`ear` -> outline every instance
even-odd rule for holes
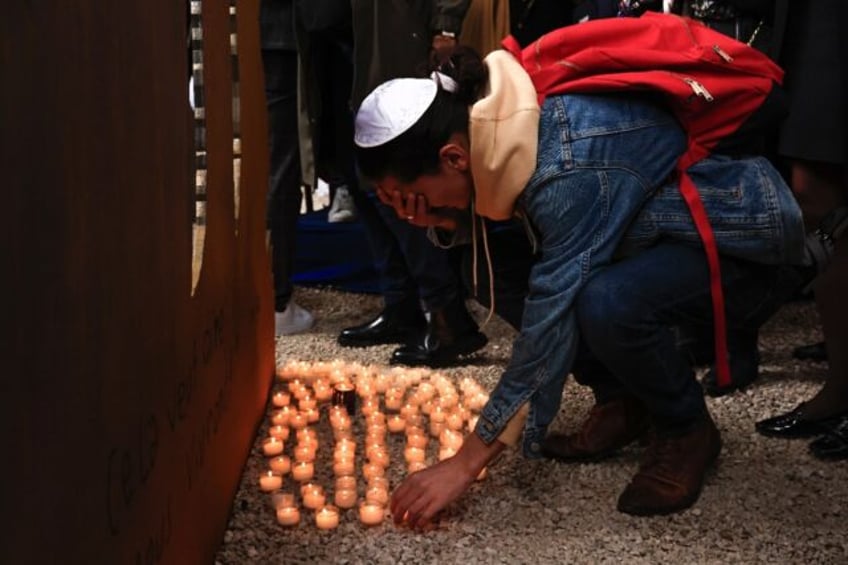
[[[449,142],[440,149],[439,154],[441,163],[443,167],[460,171],[467,171],[469,166],[470,158],[467,148],[460,144],[452,142]]]

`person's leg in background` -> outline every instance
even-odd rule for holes
[[[294,247],[296,239],[296,226],[302,199],[297,116],[297,52],[292,50],[262,50],[267,108],[270,156],[269,165],[270,171],[267,204],[267,226],[270,231],[275,310],[275,334],[279,336],[303,332],[309,329],[314,323],[314,316],[291,300],[293,289],[291,278],[293,271]]]
[[[364,227],[374,258],[376,271],[379,275],[384,306],[383,310],[375,317],[359,325],[344,329],[338,337],[338,341],[342,346],[362,347],[393,343],[405,343],[426,329],[426,322],[416,286],[407,269],[401,250],[376,208],[372,195],[367,194],[356,185],[351,185],[351,194]]]
[[[715,367],[711,366],[702,379],[701,383],[706,395],[717,397],[739,390],[743,390],[758,378],[760,361],[758,345],[759,330],[810,278],[809,270],[803,267],[793,266],[782,266],[774,269],[774,279],[770,284],[767,299],[758,302],[758,308],[748,310],[742,315],[737,315],[728,326],[728,337],[727,341],[731,379],[731,383],[726,386],[718,386]],[[705,320],[701,323],[690,326],[694,334],[702,336],[701,347],[706,346],[712,364],[714,349],[713,328],[711,320]]]
[[[320,174],[329,183],[330,205],[327,214],[328,223],[354,222],[358,217],[350,186],[356,182],[352,142],[353,136],[353,126],[350,117],[350,88],[353,78],[352,45],[352,31],[347,27],[329,29],[317,35],[312,43],[323,52],[320,56],[322,69],[314,71],[320,82],[318,89],[321,100],[322,115],[320,120],[321,132],[319,136],[320,150],[319,172],[326,170]]]
[[[468,311],[458,275],[451,263],[448,251],[435,246],[428,238],[425,229],[414,226],[399,218],[394,210],[378,201],[373,200],[385,225],[392,234],[400,249],[407,269],[417,288],[427,317],[427,330],[419,334],[392,354],[391,364],[438,366],[454,362],[458,356],[473,353],[486,345],[487,337],[479,331],[478,326]]]
[[[370,241],[382,282],[385,308],[376,318],[361,325],[343,330],[338,340],[343,345],[373,345],[381,343],[406,343],[393,353],[390,362],[396,364],[437,366],[454,362],[458,356],[471,353],[483,347],[487,341],[468,312],[458,278],[451,267],[447,251],[437,247],[426,237],[426,231],[399,219],[393,210],[379,202],[370,192],[355,188],[352,193]]]
[[[848,40],[842,32],[843,23],[848,15],[848,6],[840,0],[822,0],[818,2],[790,2],[781,62],[786,70],[785,86],[790,97],[790,112],[781,130],[779,151],[791,162],[791,186],[804,212],[808,229],[822,234],[822,248],[832,253],[829,265],[813,286],[825,341],[829,367],[825,384],[815,396],[789,412],[757,422],[757,430],[765,435],[781,437],[810,437],[825,434],[810,445],[813,455],[829,459],[848,459],[848,308],[848,180],[846,176],[848,117],[845,106],[846,62],[848,58]]]
[[[368,231],[384,281],[384,298],[387,310],[401,304],[407,319],[413,303],[420,318],[422,306],[426,315],[426,330],[418,332],[391,356],[391,363],[434,366],[452,363],[461,355],[473,352],[484,346],[487,341],[466,309],[458,278],[450,268],[446,252],[434,246],[426,237],[426,231],[401,220],[371,194],[355,194],[354,201]],[[416,75],[427,64],[434,47],[434,31],[460,31],[452,28],[434,30],[430,27],[438,20],[438,25],[450,26],[461,22],[465,10],[458,3],[418,2],[380,2],[352,1],[353,43],[352,54],[354,77],[351,93],[351,108],[355,111],[369,92],[379,84],[391,78]],[[344,344],[366,345],[377,342],[372,335],[399,337],[399,332],[378,330],[382,327],[390,329],[398,324],[384,323],[384,318],[391,318],[385,310],[377,318],[362,325],[344,330],[338,340]]]

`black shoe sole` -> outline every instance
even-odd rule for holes
[[[400,337],[392,339],[370,340],[360,340],[348,338],[341,336],[337,337],[337,343],[341,346],[346,347],[359,348],[363,348],[381,345],[394,345],[406,343],[406,338]]]

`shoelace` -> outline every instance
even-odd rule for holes
[[[490,322],[495,310],[495,296],[494,289],[493,268],[490,253],[485,222],[485,218],[480,217],[484,248],[484,252],[486,257],[489,285],[489,306],[487,315],[480,327],[480,331]],[[476,297],[478,294],[478,278],[477,229],[476,220],[477,216],[474,207],[474,201],[472,197],[470,209],[471,210],[472,230],[472,270],[473,292]]]

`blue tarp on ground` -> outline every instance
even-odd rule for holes
[[[379,279],[373,263],[373,258],[363,226],[360,221],[345,223],[327,223],[327,208],[299,216],[297,228],[297,237],[293,280],[294,284],[328,286],[351,292],[380,293]]]

